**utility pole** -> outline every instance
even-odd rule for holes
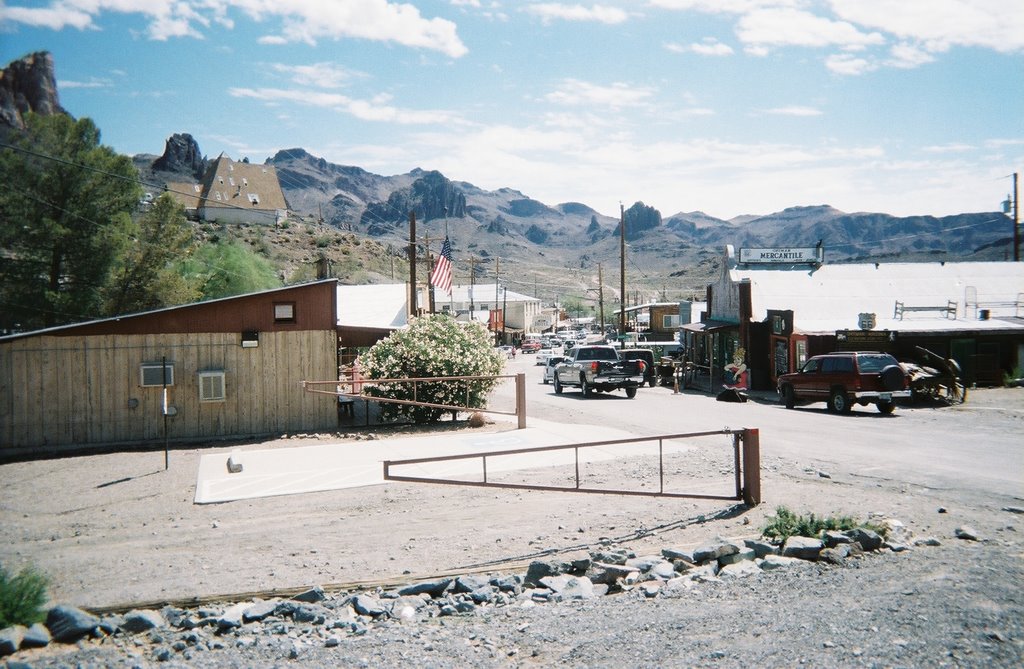
[[[500,269],[500,257],[495,257],[496,268],[495,271],[495,297],[494,310],[496,310],[498,306],[498,300]],[[495,339],[497,344],[501,344],[500,337],[496,322],[495,325]],[[489,319],[490,322],[493,322],[493,319]]]
[[[599,299],[600,331],[602,339],[605,335],[604,303],[603,298],[603,276],[601,263],[598,263],[599,287],[598,286]]]
[[[469,320],[471,321],[475,320],[474,314],[475,310],[474,299],[475,273],[475,268],[478,260],[475,256],[471,256],[469,260],[470,264],[470,278],[469,301],[470,316]]]
[[[626,318],[625,309],[626,305],[625,272],[625,229],[624,206],[620,201],[620,305],[619,334],[620,340],[625,335],[626,327]]]
[[[409,298],[408,303],[410,316],[415,317],[418,311],[417,304],[416,259],[416,226],[415,211],[410,211],[409,215],[410,231],[409,254],[410,269],[409,292]]]
[[[1019,251],[1020,245],[1019,219],[1018,200],[1018,172],[1013,173],[1013,217],[1014,239],[1014,261],[1017,262],[1021,259]]]
[[[430,245],[430,239],[428,231],[424,236],[425,252],[425,262],[427,270],[426,283],[428,298],[428,306],[430,315],[435,313],[435,299],[433,287],[431,284],[431,276],[433,269],[433,265],[431,260]]]

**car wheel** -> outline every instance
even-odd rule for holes
[[[637,395],[637,387],[631,387],[633,386],[624,388],[627,398],[632,399]]]
[[[589,398],[592,394],[592,390],[585,377],[586,376],[581,375],[580,379],[581,389],[582,393],[585,398]]]
[[[885,390],[890,391],[902,390],[904,386],[905,373],[901,367],[897,365],[889,365],[883,369],[880,373],[882,385]]]
[[[784,404],[787,409],[793,409],[795,406],[795,396],[794,391],[792,386],[787,385],[783,387],[782,395]]]
[[[658,381],[657,377],[652,377],[649,382],[649,386],[652,388],[656,387],[658,385]]]
[[[546,374],[545,374],[542,380],[542,383],[546,385],[549,384],[549,380]]]
[[[881,414],[888,415],[893,413],[895,408],[895,402],[890,400],[891,401],[879,401],[876,405],[878,410]]]
[[[829,400],[829,409],[834,412],[842,414],[851,412],[852,406],[843,388],[837,388],[832,390]]]
[[[557,394],[562,394],[563,388],[558,376],[556,374],[553,379],[554,391]]]

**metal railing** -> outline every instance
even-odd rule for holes
[[[399,460],[389,460],[383,462],[383,476],[385,480],[467,486],[601,494],[611,494],[656,497],[742,500],[750,507],[760,503],[760,474],[759,429],[725,430],[641,437],[551,446]],[[732,435],[732,441],[735,481],[735,494],[730,496],[665,491],[664,441],[715,435]],[[591,488],[581,485],[579,449],[657,441],[658,453],[659,486],[657,491]],[[488,459],[499,457],[568,450],[574,450],[574,486],[564,486],[498,482],[488,479]],[[399,475],[391,472],[394,467],[480,458],[482,479],[477,481],[447,478]]]
[[[446,411],[469,411],[502,415],[517,416],[517,429],[524,429],[526,425],[526,405],[525,372],[512,375],[431,377],[421,377],[378,379],[359,378],[330,381],[303,381],[302,386],[306,392],[333,395],[339,398],[360,399],[374,402],[430,408]],[[470,405],[471,381],[493,381],[510,378],[515,380],[515,411],[510,411]],[[466,402],[462,405],[453,405],[421,401],[417,399],[421,382],[434,384],[439,382],[461,382],[465,384],[465,392]],[[363,386],[368,385],[382,386],[400,383],[412,383],[412,399],[408,400],[378,396],[364,393]]]

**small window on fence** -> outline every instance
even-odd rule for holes
[[[165,367],[162,363],[143,363],[140,367],[140,386],[145,387],[160,387],[164,385],[164,369],[166,369],[166,385],[170,386],[174,386],[174,367],[173,363],[167,363]]]
[[[201,402],[225,401],[225,372],[221,370],[217,371],[205,371],[199,372],[199,398]]]

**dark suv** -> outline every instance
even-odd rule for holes
[[[910,398],[909,377],[894,357],[886,353],[872,352],[838,352],[811,357],[798,372],[782,375],[778,379],[777,385],[778,391],[786,407],[792,409],[797,403],[826,402],[830,411],[837,413],[848,413],[855,402],[864,406],[874,402],[881,413],[888,414],[894,410],[896,398]]]

